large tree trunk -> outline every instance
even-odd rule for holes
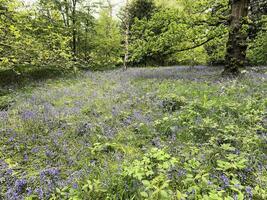
[[[226,58],[226,64],[225,69],[223,73],[225,75],[232,75],[236,76],[240,73],[240,69],[244,67],[246,59],[247,41],[248,34],[243,25],[247,24],[248,13],[249,7],[249,0],[230,0],[231,4],[231,15],[230,24],[229,37],[227,45],[227,50],[225,60]]]

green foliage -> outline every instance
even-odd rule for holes
[[[137,160],[132,163],[132,166],[127,167],[127,165],[124,170],[125,176],[128,176],[136,179],[140,181],[146,180],[149,179],[149,180],[153,179],[161,173],[167,173],[167,171],[178,161],[174,158],[170,158],[172,157],[167,153],[166,154],[163,150],[155,149],[157,148],[153,148],[146,154],[145,154],[141,161]]]
[[[16,68],[22,65],[36,66],[40,67],[50,65],[62,67],[67,69],[76,65],[84,67],[89,65],[94,69],[102,69],[113,68],[122,63],[121,56],[121,37],[118,23],[109,16],[106,11],[101,11],[100,16],[96,19],[92,14],[93,10],[93,6],[84,4],[86,2],[80,1],[76,2],[80,5],[74,8],[71,1],[56,1],[52,0],[46,1],[39,0],[28,9],[23,4],[15,0],[7,2],[3,0],[3,8],[0,15],[0,38],[2,42],[0,44],[0,69],[11,69]],[[73,38],[75,38],[76,52],[74,56],[73,49]],[[75,8],[75,14],[73,11]]]
[[[186,69],[177,71],[185,77],[200,78],[196,81],[166,79],[159,81],[155,78],[135,78],[139,71],[135,69],[126,73],[118,71],[96,72],[71,79],[46,81],[35,88],[28,87],[16,93],[16,102],[7,110],[1,110],[0,133],[1,180],[0,197],[10,199],[8,191],[12,190],[12,195],[18,194],[20,199],[88,199],[201,199],[254,199],[265,200],[267,180],[266,164],[266,124],[266,81],[260,79],[219,82],[200,74],[194,74]],[[142,69],[143,76],[149,77],[157,73],[173,77],[174,69]],[[27,188],[32,190],[31,195],[26,192]],[[18,183],[22,184],[22,189],[18,190]],[[2,95],[9,96],[4,90]],[[39,193],[41,188],[44,196]]]
[[[257,65],[265,65],[267,62],[267,43],[266,45],[267,35],[266,31],[267,27],[267,16],[263,16],[262,19],[263,27],[262,27],[264,31],[260,31],[257,35],[256,39],[252,41],[251,41],[248,52],[248,58],[251,63]]]
[[[217,65],[224,65],[225,63],[225,59],[226,45],[225,45],[227,41],[227,37],[225,36],[221,38],[217,38],[210,42],[209,44],[205,45],[204,46],[204,47],[206,51],[208,56],[207,61],[208,64],[212,66]]]
[[[169,7],[167,6],[160,6],[157,10],[149,19],[145,18],[136,20],[131,29],[131,43],[130,47],[131,55],[131,62],[136,64],[147,65],[166,65],[181,64],[194,65],[208,63],[208,54],[202,46],[216,39],[220,41],[227,33],[227,29],[223,23],[219,23],[219,19],[210,12],[203,12],[203,10],[212,10],[214,5],[220,7],[217,11],[218,16],[225,14],[226,1],[221,1],[217,2],[213,5],[208,1],[178,1],[176,6]],[[222,55],[224,51],[219,50],[218,50]],[[209,54],[215,54],[213,51]]]
[[[186,105],[186,99],[182,96],[177,96],[174,94],[168,94],[161,97],[162,101],[162,105],[165,110],[168,111],[172,112],[176,111],[180,109],[184,106]]]
[[[13,0],[7,1],[1,0],[0,17],[0,70],[16,69],[21,66],[38,67],[55,66],[67,69],[88,68],[96,70],[112,69],[122,65],[124,38],[126,30],[125,18],[129,17],[129,64],[145,66],[172,65],[220,65],[225,63],[225,50],[228,31],[229,6],[227,0],[198,1],[188,0],[173,0],[169,1],[155,0],[135,0],[129,2],[129,8],[125,9],[120,22],[114,17],[110,16],[111,11],[115,9],[113,3],[104,1],[68,0],[39,0],[27,8],[20,0]],[[259,1],[252,1],[251,14],[247,20],[251,25],[242,26],[246,32],[250,32],[248,59],[251,64],[262,65],[266,64],[266,47],[265,43],[266,37],[265,31],[266,27],[265,10],[264,11],[265,2]]]
[[[168,171],[177,163],[176,159],[171,157],[167,152],[166,154],[163,150],[155,149],[157,148],[152,148],[149,153],[145,154],[141,161],[138,160],[134,161],[132,165],[124,168],[124,176],[131,178],[135,179],[141,184],[139,189],[137,189],[140,196],[140,198],[149,199],[170,199],[172,195],[172,191],[169,188],[169,182],[167,175]]]
[[[121,55],[122,51],[121,46],[121,37],[119,27],[117,22],[115,21],[109,16],[107,11],[102,11],[99,18],[96,22],[95,32],[95,36],[91,39],[93,39],[94,46],[94,50],[91,54],[92,64],[93,68],[100,70],[106,69],[110,69],[114,68],[122,63]]]
[[[200,1],[188,1],[181,0],[168,2],[156,1],[156,9],[146,11],[147,16],[137,16],[131,23],[130,46],[130,62],[134,65],[148,66],[161,65],[173,65],[177,64],[194,66],[206,64],[215,65],[221,65],[225,64],[226,45],[228,36],[228,20],[230,11],[228,5],[229,1],[225,0],[220,0],[208,1],[204,0]],[[265,41],[265,35],[263,30],[256,39],[251,41],[251,50],[249,53],[249,57],[252,64],[264,64],[265,52],[263,41]],[[255,21],[257,27],[263,23],[259,19],[255,19],[254,13],[248,17]],[[243,26],[243,31],[251,31],[249,25]],[[256,10],[262,6],[254,5]],[[262,12],[257,14],[257,17],[261,16]]]
[[[128,9],[128,13],[130,18],[130,23],[129,21],[130,27],[131,28],[137,18],[138,20],[145,19],[150,19],[156,9],[156,6],[154,0],[134,0],[132,1],[131,1]]]
[[[5,5],[5,9],[1,15],[0,37],[2,41],[0,51],[0,67],[5,69],[27,64],[30,65],[62,65],[66,66],[70,56],[68,44],[69,38],[64,34],[64,30],[60,23],[59,12],[51,10],[51,19],[47,19],[39,13],[32,10],[23,10],[21,4],[16,1],[8,1]],[[53,20],[53,23],[51,24],[49,20]],[[34,16],[31,18],[28,16]]]
[[[12,104],[13,103],[13,99],[12,96],[7,93],[7,94],[4,93],[3,95],[0,91],[0,110],[4,110],[9,108]]]

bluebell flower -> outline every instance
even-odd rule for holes
[[[33,192],[31,188],[26,188],[27,195],[31,195]]]
[[[223,181],[225,187],[228,187],[230,185],[228,177],[226,175],[222,174],[221,177],[222,182]]]
[[[39,149],[38,147],[34,147],[31,151],[33,153],[38,153]]]
[[[9,139],[8,142],[14,142],[16,137],[16,134],[12,135]]]
[[[249,186],[248,185],[245,189],[247,194],[248,194],[249,199],[252,199],[253,195],[253,192],[251,187]]]
[[[27,110],[23,112],[22,112],[21,116],[22,120],[24,120],[25,121],[34,119],[36,117],[36,113],[32,111]]]
[[[60,172],[59,169],[53,168],[49,168],[51,169],[47,169],[43,170],[40,174],[42,180],[43,179],[47,176],[53,177],[53,178],[58,176]]]
[[[29,159],[28,155],[25,153],[23,157],[24,161],[28,161]]]
[[[73,189],[77,189],[78,188],[78,184],[76,183],[75,183],[72,185]]]
[[[240,155],[240,150],[236,149],[234,150],[234,154],[239,155]]]
[[[186,174],[186,170],[184,169],[179,169],[178,172],[178,176],[180,177],[185,175]]]
[[[12,175],[13,171],[12,169],[8,169],[7,172],[8,175]]]
[[[45,155],[48,157],[52,157],[53,156],[53,152],[49,150],[46,150]]]
[[[8,118],[8,112],[6,111],[0,111],[0,120],[2,121],[6,121]]]
[[[239,176],[242,181],[246,181],[247,177],[247,175],[245,173],[241,172],[237,174],[239,175]]]
[[[38,195],[39,199],[43,199],[44,195],[43,189],[41,188],[39,188],[35,190]]]
[[[26,179],[18,179],[17,181],[16,179],[15,185],[16,191],[19,193],[21,193],[25,187],[26,187],[27,183]]]
[[[64,134],[62,130],[58,130],[57,132],[57,136],[59,136],[59,137],[64,135]]]
[[[209,184],[207,185],[211,185],[214,184],[210,181],[206,182]]]
[[[248,167],[244,169],[244,171],[249,173],[253,171],[253,169]]]
[[[8,167],[8,165],[4,160],[0,160],[0,167],[4,169]]]

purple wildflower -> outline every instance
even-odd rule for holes
[[[248,193],[249,199],[252,199],[253,195],[253,192],[251,187],[249,186],[248,186],[245,188],[247,195]]]
[[[243,170],[248,173],[249,173],[253,171],[253,169],[248,167]]]
[[[28,161],[29,159],[28,155],[25,153],[23,157],[24,159],[24,161]]]
[[[27,183],[26,179],[18,179],[17,181],[16,179],[15,185],[16,191],[19,193],[21,193],[25,187]]]
[[[0,117],[1,121],[6,121],[8,118],[8,112],[6,111],[0,111]]]
[[[246,181],[247,177],[247,175],[245,173],[241,172],[237,174],[239,175],[239,176],[242,181]]]
[[[12,169],[8,169],[6,173],[9,175],[12,175],[13,171]]]
[[[31,188],[26,188],[27,195],[31,195],[33,192]]]
[[[162,147],[161,146],[161,141],[159,137],[155,137],[157,138],[153,138],[152,141],[152,145],[156,146],[158,148]]]
[[[14,142],[15,138],[16,138],[16,134],[14,134],[14,135],[10,137],[8,141],[10,142]]]
[[[212,185],[213,183],[210,181],[208,181],[208,185]]]
[[[44,195],[44,193],[42,189],[43,188],[39,188],[39,189],[34,190],[38,193],[39,199],[43,199]]]
[[[221,179],[223,182],[225,187],[228,187],[230,183],[229,184],[229,180],[228,177],[223,174],[221,175]]]
[[[3,169],[8,167],[8,165],[4,160],[0,160],[0,167],[3,168]]]
[[[240,155],[240,150],[236,149],[235,148],[234,154],[239,155]]]
[[[263,164],[260,162],[259,161],[258,168],[260,172],[262,172],[264,168]]]
[[[75,183],[72,185],[73,189],[77,189],[78,188],[78,184],[76,183]]]
[[[34,119],[36,117],[36,113],[32,111],[27,110],[27,111],[22,112],[21,117],[23,118],[21,119],[25,121]]]
[[[60,171],[58,170],[60,169],[53,168],[49,168],[51,169],[47,169],[43,170],[40,174],[42,180],[43,179],[47,176],[55,177],[58,176]]]
[[[36,147],[32,149],[31,152],[34,153],[38,153],[39,149],[40,148]]]
[[[48,157],[52,157],[53,156],[53,152],[47,149],[45,153],[46,156]]]
[[[92,125],[89,123],[88,122],[80,124],[77,130],[79,136],[82,136],[88,133],[91,129]]]
[[[178,176],[180,177],[185,175],[186,174],[186,170],[182,169],[179,169],[178,172]]]
[[[17,200],[21,199],[19,197],[19,194],[11,189],[8,189],[7,194],[6,192],[7,198],[8,199]]]
[[[64,135],[63,131],[62,130],[58,130],[57,132],[57,136],[60,137]]]

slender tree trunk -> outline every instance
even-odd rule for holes
[[[67,28],[67,23],[64,11],[63,12],[61,8],[61,12],[60,10],[63,20],[65,28],[66,26]]]
[[[59,10],[62,16],[65,28],[66,26],[67,28],[67,21],[66,16],[67,16],[65,8],[66,8],[66,6],[65,2],[61,2],[63,3],[60,3],[59,8]]]
[[[73,54],[75,60],[77,53],[77,32],[76,28],[77,30],[76,23],[76,5],[77,1],[76,0],[72,0],[73,7],[72,10],[72,27],[73,25],[72,30],[72,40]]]
[[[124,68],[126,71],[128,62],[129,54],[129,26],[127,26],[125,33],[125,48],[124,63]]]
[[[66,18],[66,24],[68,28],[70,25],[69,12],[69,2],[66,0],[64,2],[65,6]]]
[[[223,73],[225,75],[232,75],[236,76],[240,73],[240,69],[244,67],[245,65],[246,58],[247,42],[247,36],[248,38],[247,30],[245,30],[243,25],[247,24],[248,13],[249,9],[249,0],[230,0],[231,6],[231,12],[230,25],[229,36],[227,46],[227,50],[225,60],[226,58],[226,64],[225,69]]]
[[[113,6],[111,2],[111,0],[107,0],[108,7],[109,13],[109,15],[112,19],[113,13]]]
[[[129,2],[130,1],[126,0],[126,9],[125,24],[125,47],[123,66],[124,64],[124,70],[127,70],[127,66],[129,54],[129,35],[130,31],[129,16]]]

